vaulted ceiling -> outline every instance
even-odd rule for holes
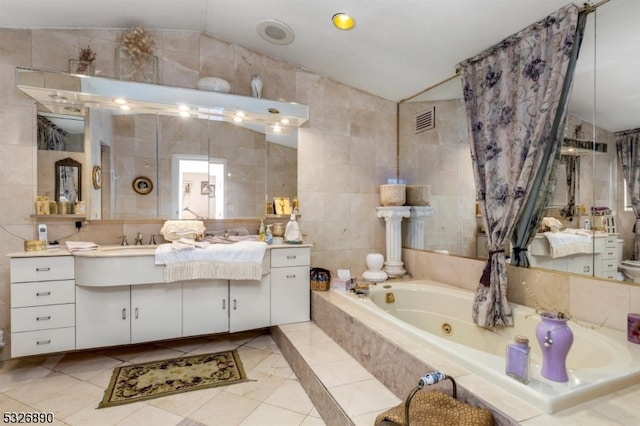
[[[125,28],[138,24],[150,29],[169,29],[202,31],[233,43],[262,53],[393,101],[405,99],[454,74],[456,65],[567,4],[565,0],[224,0],[0,0],[0,27],[19,28],[81,28],[90,27]],[[578,103],[593,103],[593,56],[603,65],[598,71],[598,103],[608,104],[625,99],[640,108],[640,78],[636,77],[640,58],[635,47],[640,44],[640,30],[636,29],[640,18],[640,0],[612,0],[599,8],[596,16],[598,39],[589,33],[584,45],[574,91],[584,96]],[[256,27],[263,20],[276,20],[291,28],[294,41],[286,45],[273,44],[260,37]],[[629,127],[633,121],[608,107],[598,114],[605,128],[616,131]],[[352,30],[342,31],[332,27],[331,17],[338,12],[347,12],[355,18],[356,24]],[[590,119],[590,110],[586,107],[578,110],[582,118]],[[632,104],[621,110],[634,110]],[[626,71],[624,77],[617,76],[622,70]],[[640,126],[639,118],[634,126]]]

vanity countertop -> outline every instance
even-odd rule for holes
[[[8,257],[15,258],[43,257],[50,256],[66,256],[89,257],[120,257],[143,256],[153,256],[158,245],[131,245],[127,246],[113,245],[101,245],[98,249],[94,250],[77,251],[73,253],[69,252],[65,246],[61,245],[60,247],[47,249],[43,251],[19,252],[14,252],[7,254]],[[311,243],[292,244],[286,243],[281,244],[276,244],[268,245],[266,249],[282,249],[289,248],[312,247]]]

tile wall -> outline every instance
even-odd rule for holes
[[[310,120],[299,131],[298,172],[298,195],[302,217],[301,230],[314,245],[311,264],[332,269],[348,268],[357,275],[365,271],[365,254],[384,251],[384,223],[375,216],[379,198],[378,186],[396,175],[396,103],[335,82],[322,76],[198,32],[174,31],[151,31],[159,60],[159,84],[195,88],[200,76],[217,76],[231,82],[231,93],[250,96],[250,75],[259,73],[264,81],[263,98],[293,100],[310,106]],[[15,66],[21,66],[64,71],[68,69],[68,59],[76,57],[80,48],[89,45],[97,52],[96,74],[105,77],[114,77],[114,52],[121,29],[35,30],[0,29],[0,125],[3,129],[0,138],[0,236],[0,255],[23,250],[23,240],[36,237],[36,223],[33,217],[37,183],[35,106],[32,100],[15,88]],[[139,230],[145,237],[160,230],[161,221],[132,220],[95,222],[76,232],[74,222],[49,222],[50,239],[90,240],[100,244],[113,244],[124,233],[133,237]],[[8,343],[10,314],[9,261],[5,255],[0,260],[0,326]],[[218,229],[239,223],[235,221],[227,224],[213,223]],[[8,358],[10,350],[6,347],[0,354],[0,359]],[[252,221],[246,225],[257,228],[258,222]]]

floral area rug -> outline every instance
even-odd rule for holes
[[[189,356],[125,366],[115,368],[110,383],[98,408],[101,408],[141,401],[183,392],[233,384],[247,381],[246,375],[237,350],[209,354]]]

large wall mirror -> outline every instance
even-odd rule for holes
[[[275,197],[295,197],[297,193],[297,146],[291,143],[285,144],[268,141],[265,134],[224,122],[191,118],[174,117],[155,114],[113,114],[108,110],[92,109],[87,112],[87,144],[93,145],[93,152],[99,152],[100,182],[86,182],[93,201],[92,219],[143,219],[147,218],[220,219],[265,216],[265,200]],[[84,150],[71,154],[63,147],[58,151],[39,150],[38,159],[39,171],[38,194],[58,198],[58,190],[49,187],[55,168],[59,173],[60,163],[53,160],[58,156],[74,155],[77,166],[88,162]],[[80,118],[69,116],[64,118],[75,126],[85,121]],[[60,121],[60,129],[72,129]]]
[[[308,118],[308,107],[298,104],[160,86],[142,85],[138,93],[144,98],[130,111],[123,111],[116,105],[101,106],[114,101],[120,82],[99,78],[68,80],[76,77],[58,73],[18,68],[17,73],[17,86],[38,101],[38,195],[58,199],[61,169],[60,160],[74,161],[77,166],[79,200],[89,200],[87,218],[92,219],[227,219],[265,217],[268,203],[276,197],[292,199],[297,196],[297,127]],[[182,100],[186,98],[199,102],[228,103],[226,107],[191,107],[191,112],[184,114],[173,105],[167,105],[167,99]],[[51,84],[60,85],[60,80],[69,91],[51,91]],[[91,99],[83,100],[91,89],[98,94]],[[230,116],[230,112],[242,111],[244,115]],[[139,83],[128,83],[125,88],[135,87]],[[75,99],[77,104],[69,105],[69,98]],[[156,95],[161,101],[151,101]]]
[[[537,262],[536,267],[596,276],[607,279],[630,280],[619,273],[617,266],[620,259],[628,259],[631,253],[635,216],[627,206],[623,178],[617,162],[614,132],[640,128],[640,79],[634,71],[637,67],[635,48],[640,42],[640,31],[635,24],[640,18],[640,3],[632,0],[617,0],[601,5],[589,18],[576,71],[565,135],[562,164],[557,173],[559,183],[546,215],[557,218],[565,227],[584,228],[586,219],[590,226],[610,235],[608,245],[615,245],[614,259],[594,244],[593,251],[598,253],[588,255],[583,263],[573,268],[567,265],[567,259],[556,259],[549,262]],[[400,177],[410,184],[430,184],[432,189],[432,204],[436,214],[425,219],[425,235],[412,248],[431,250],[445,250],[454,255],[483,259],[486,254],[486,239],[482,233],[481,218],[476,215],[475,192],[460,79],[456,77],[400,104],[399,128],[400,164]],[[435,128],[426,131],[417,124],[417,118],[435,110]],[[571,198],[575,203],[575,214],[566,216],[563,212]]]

